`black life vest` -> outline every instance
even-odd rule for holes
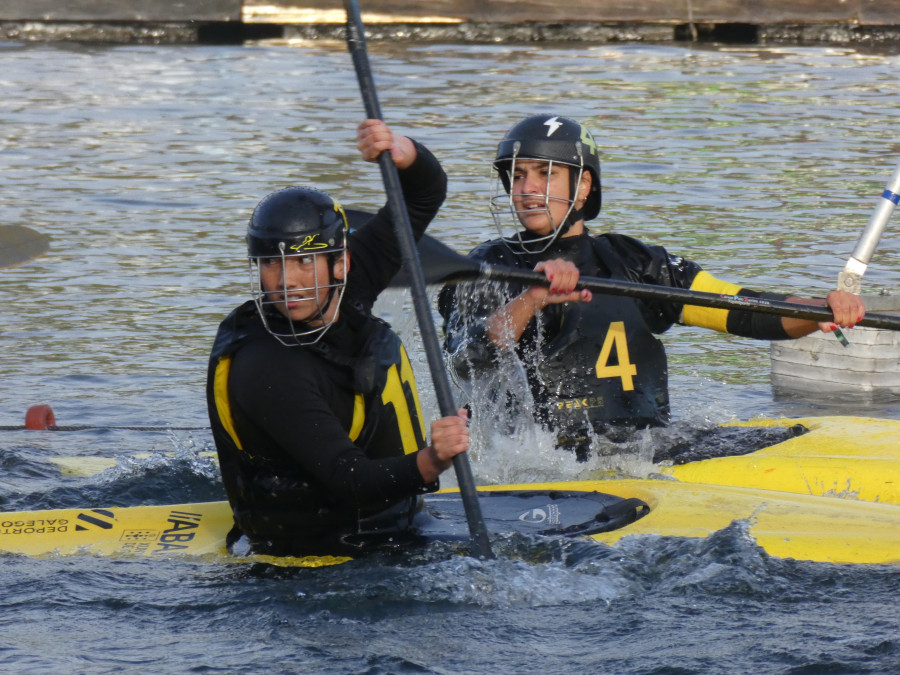
[[[308,481],[297,466],[254,455],[252,448],[246,448],[237,434],[228,394],[228,383],[232,356],[251,339],[273,339],[258,317],[252,301],[239,307],[221,324],[210,358],[207,394],[214,438],[218,449],[220,468],[237,527],[229,535],[229,545],[245,533],[253,544],[253,552],[279,555],[352,553],[369,539],[367,532],[400,532],[408,527],[422,500],[414,495],[384,509],[364,511],[335,503],[324,490]],[[372,459],[416,451],[425,445],[425,427],[411,366],[401,340],[386,323],[349,303],[342,310],[343,320],[353,323],[353,330],[366,338],[357,356],[348,357],[324,343],[284,349],[308,349],[321,359],[337,365],[335,371],[347,380],[341,384],[354,395],[354,413],[347,436]]]
[[[540,354],[530,378],[542,421],[559,433],[562,443],[571,437],[583,437],[589,429],[597,430],[624,422],[633,427],[665,424],[669,410],[666,355],[663,345],[650,330],[640,304],[631,298],[595,294],[591,303],[568,303],[563,309],[557,330],[550,340],[540,346]],[[591,242],[597,268],[608,270],[610,278],[629,279],[625,268],[604,239],[592,237]]]

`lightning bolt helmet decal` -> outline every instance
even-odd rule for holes
[[[544,125],[548,127],[548,130],[546,135],[549,139],[563,124],[556,115],[554,117],[545,121]]]

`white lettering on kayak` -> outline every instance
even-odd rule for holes
[[[554,504],[549,504],[543,508],[535,508],[521,514],[518,519],[523,522],[534,524],[543,524],[558,525],[560,521],[559,507]]]

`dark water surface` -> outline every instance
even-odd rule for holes
[[[342,44],[92,48],[0,44],[0,150],[2,222],[27,225],[51,235],[51,252],[27,266],[0,271],[0,425],[19,426],[31,404],[50,403],[60,424],[102,427],[68,432],[0,431],[0,504],[4,509],[199,501],[223,498],[215,466],[197,454],[210,448],[203,390],[207,353],[219,319],[248,294],[242,235],[254,203],[274,188],[297,182],[317,184],[356,208],[375,208],[384,199],[377,167],[357,160],[354,128],[364,114],[349,58]],[[4,558],[0,582],[0,671],[20,673],[204,672],[369,673],[598,672],[625,673],[888,673],[900,666],[899,568],[825,565],[770,559],[735,524],[705,540],[627,539],[614,549],[578,542],[501,541],[499,560],[484,563],[450,551],[428,551],[405,561],[369,560],[321,570],[277,570],[202,561]],[[596,228],[629,233],[701,262],[715,276],[760,289],[822,294],[831,289],[900,154],[896,131],[900,57],[833,48],[696,50],[652,45],[589,46],[372,45],[372,60],[385,117],[435,150],[451,177],[450,196],[432,232],[460,251],[493,234],[487,210],[489,161],[500,135],[524,114],[547,110],[581,119],[594,130],[603,158],[604,209]],[[692,329],[674,329],[668,336],[675,418],[689,425],[780,415],[860,414],[900,419],[898,401],[782,400],[771,393],[767,345]],[[588,469],[560,456],[538,435],[477,448],[472,465],[479,483],[578,478]],[[47,460],[56,455],[129,456],[135,452],[158,453],[88,478],[63,475]],[[865,278],[867,291],[900,286],[900,239],[888,231]],[[409,337],[402,296],[383,306]],[[432,411],[428,374],[418,353],[419,384]],[[174,427],[158,432],[110,427]]]

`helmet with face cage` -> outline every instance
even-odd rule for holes
[[[335,264],[340,260],[346,270],[348,223],[342,207],[327,194],[314,188],[293,186],[268,194],[256,207],[251,217],[247,233],[247,243],[251,277],[251,294],[266,328],[276,339],[289,346],[317,343],[338,317],[336,311],[326,318],[327,312],[333,302],[340,304],[347,280],[334,275]],[[312,286],[288,287],[286,270],[291,258],[310,259],[314,271]],[[315,303],[315,311],[303,322],[290,320],[290,303]],[[264,265],[281,264],[280,284],[273,288],[264,288],[262,270]],[[327,278],[319,278],[318,255],[328,256]],[[323,300],[319,291],[324,289],[328,291]]]
[[[600,161],[596,143],[586,127],[569,118],[547,114],[528,116],[512,127],[499,144],[493,164],[495,176],[491,197],[491,211],[502,238],[524,252],[537,252],[545,250],[577,220],[591,220],[597,216],[601,207]],[[512,185],[515,163],[520,160],[537,160],[569,166],[570,183],[569,196],[569,211],[561,223],[555,223],[553,232],[543,237],[531,237],[522,232],[517,211],[513,203]],[[591,175],[591,189],[581,210],[575,210],[575,195],[584,171]],[[505,232],[501,220],[511,214],[513,218],[513,234]],[[550,195],[545,193],[545,203],[549,204]]]

